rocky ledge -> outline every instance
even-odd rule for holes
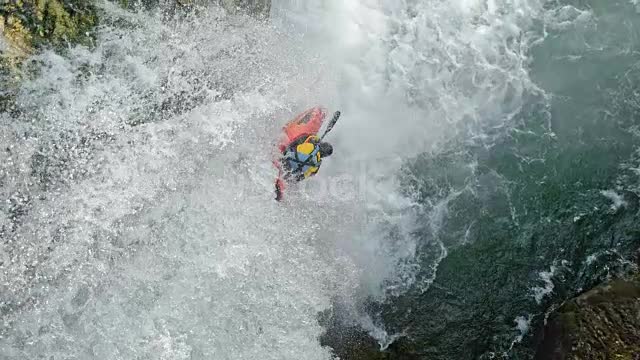
[[[631,279],[619,279],[595,288],[565,303],[549,315],[545,326],[540,335],[541,341],[536,354],[536,359],[545,360],[574,359],[609,359],[632,360],[640,359],[640,274]]]

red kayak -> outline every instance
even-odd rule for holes
[[[284,154],[287,148],[293,143],[299,141],[303,141],[310,136],[317,135],[325,120],[326,116],[326,110],[320,107],[314,107],[302,113],[297,116],[283,127],[283,133],[278,145],[279,153]],[[278,177],[276,180],[276,200],[281,201],[286,184],[280,160],[277,159],[273,162],[278,170]]]

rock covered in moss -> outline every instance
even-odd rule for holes
[[[95,13],[95,9],[91,2],[86,0],[35,0],[35,15],[36,19],[35,28],[38,37],[57,44],[64,41],[79,42],[89,41],[90,31],[97,22],[97,18]]]
[[[22,64],[37,48],[46,46],[61,47],[68,43],[90,43],[91,37],[91,30],[97,23],[96,9],[90,0],[6,0],[0,4],[0,81],[5,85],[0,91],[0,111],[9,111],[12,107],[13,90],[23,76]]]
[[[9,45],[9,49],[5,55],[24,56],[28,55],[34,47],[46,44],[58,45],[67,42],[86,42],[90,37],[90,31],[97,22],[96,11],[91,1],[85,0],[12,0],[0,5],[1,18],[0,22],[4,42]]]
[[[536,359],[544,360],[577,359],[610,359],[631,360],[640,359],[640,276],[630,280],[617,280],[593,289],[567,302],[550,315],[542,334],[543,338],[537,350]]]
[[[13,89],[20,79],[18,70],[22,61],[28,57],[32,51],[32,37],[29,31],[23,24],[22,20],[14,14],[5,13],[6,8],[10,4],[0,5],[0,10],[2,10],[2,16],[0,16],[0,81],[4,86],[0,87],[0,112],[5,112],[11,108],[13,93]]]

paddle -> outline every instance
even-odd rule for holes
[[[337,122],[341,115],[341,113],[340,111],[336,111],[334,114],[334,115],[327,127],[327,128],[322,136],[320,137],[319,142],[321,142],[324,138],[333,128]]]

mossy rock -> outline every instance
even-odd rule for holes
[[[97,23],[96,9],[90,1],[84,0],[12,0],[0,6],[0,28],[4,41],[7,45],[7,49],[3,52],[2,56],[9,65],[16,65],[30,55],[36,48],[49,45],[58,46],[68,42],[90,44],[91,30]]]
[[[14,14],[0,17],[0,32],[2,33],[5,46],[2,52],[5,60],[5,65],[11,65],[15,60],[13,59],[22,59],[27,57],[31,53],[32,47],[32,37],[29,30],[23,24],[22,19]]]
[[[35,0],[35,15],[36,17],[35,28],[37,35],[36,39],[56,44],[63,42],[86,43],[90,40],[91,29],[96,25],[97,19],[95,9],[91,3],[85,0],[67,0],[63,1],[57,0]]]
[[[96,10],[92,2],[85,0],[9,0],[0,4],[0,80],[5,85],[0,94],[0,111],[10,111],[13,107],[13,91],[17,85],[28,72],[23,65],[25,60],[39,48],[48,47],[63,49],[67,43],[74,43],[91,44],[92,30],[97,23]]]
[[[629,280],[620,279],[593,289],[569,301],[551,314],[541,335],[542,340],[538,348],[536,359],[554,360],[567,359],[637,359],[640,354],[640,282],[637,277]]]

